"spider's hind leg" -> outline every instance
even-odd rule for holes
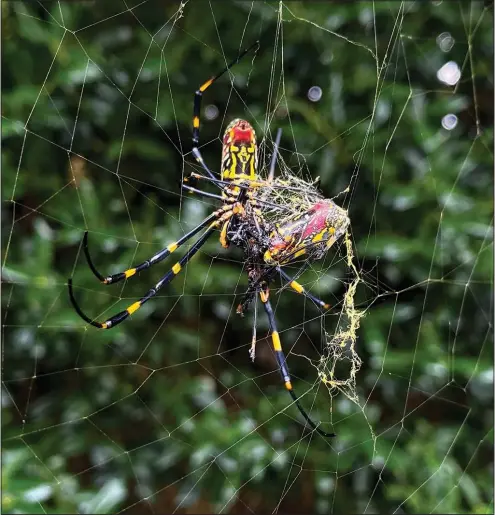
[[[284,382],[284,386],[289,393],[293,401],[309,426],[320,435],[324,437],[336,437],[335,433],[329,433],[322,430],[318,426],[309,416],[303,407],[293,388],[289,371],[286,361],[286,357],[282,349],[280,336],[277,327],[274,312],[269,299],[269,289],[265,283],[259,292],[261,300],[268,318],[273,347],[279,368],[280,373]]]
[[[315,296],[309,292],[298,282],[292,278],[287,274],[277,265],[276,269],[284,280],[287,281],[287,285],[299,294],[303,295],[308,298],[321,308],[327,311],[331,306],[329,304]]]
[[[248,275],[249,279],[248,283],[248,287],[238,306],[236,311],[238,315],[244,316],[244,314],[249,308],[251,304],[260,291],[263,283],[270,283],[275,275],[276,269],[275,267],[259,270],[259,268],[248,265]]]

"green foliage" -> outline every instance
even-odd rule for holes
[[[109,513],[123,510],[190,511],[309,512],[493,512],[493,239],[493,9],[483,2],[287,2],[133,2],[3,2],[2,151],[3,463],[2,502],[5,513]],[[237,317],[234,311],[247,282],[239,251],[223,248],[212,238],[171,285],[127,322],[109,332],[87,327],[68,303],[67,277],[74,277],[77,298],[88,314],[102,320],[138,299],[175,261],[159,265],[121,285],[101,286],[86,265],[79,243],[86,229],[97,267],[104,273],[115,273],[145,259],[186,232],[211,212],[214,202],[181,193],[180,181],[196,168],[190,152],[193,95],[198,86],[258,37],[261,50],[232,69],[233,89],[226,75],[205,94],[204,106],[215,105],[221,114],[214,120],[201,119],[201,151],[212,169],[219,169],[222,131],[232,117],[246,117],[269,142],[278,127],[283,129],[281,155],[294,171],[321,177],[321,190],[330,198],[351,187],[335,201],[349,209],[357,265],[362,279],[355,302],[364,312],[356,349],[364,362],[356,380],[360,406],[319,384],[316,367],[322,354],[321,329],[334,333],[348,278],[342,251],[334,251],[300,278],[304,286],[336,306],[326,316],[294,292],[271,290],[294,383],[312,417],[339,436],[328,442],[305,430],[282,385],[266,336],[267,320],[259,309],[256,361],[248,359],[253,316]],[[461,67],[461,80],[453,88],[437,80],[437,71],[450,60]],[[455,41],[451,49],[442,51],[436,37],[448,32]],[[459,120],[453,131],[442,128],[442,118],[450,112]],[[308,101],[307,92],[315,84],[323,90],[319,102]]]

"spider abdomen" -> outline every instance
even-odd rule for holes
[[[257,150],[256,135],[254,129],[247,121],[240,119],[235,119],[226,128],[223,139],[221,174],[223,180],[229,180],[242,179],[255,180],[258,166],[257,159]]]

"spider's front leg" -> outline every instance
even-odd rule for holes
[[[203,83],[195,93],[193,109],[193,120],[192,143],[193,143],[192,154],[198,163],[211,179],[215,179],[215,176],[206,164],[199,149],[200,122],[200,118],[202,99],[204,92],[214,83],[236,64],[249,52],[256,47],[256,52],[259,45],[259,41],[256,42],[239,54],[240,55],[218,73]]]
[[[229,210],[230,206],[227,205],[214,212],[206,218],[194,228],[179,239],[171,243],[145,261],[126,270],[105,277],[100,273],[94,264],[90,254],[88,240],[88,231],[84,233],[82,244],[83,251],[87,261],[88,265],[93,273],[103,284],[107,285],[114,284],[134,276],[138,273],[145,270],[162,261],[179,248],[203,229],[209,225],[223,213]]]
[[[216,229],[236,214],[243,210],[242,205],[238,203],[231,206],[225,205],[216,211],[206,219],[210,222],[205,231],[178,262],[142,297],[122,311],[111,317],[103,322],[99,322],[87,316],[80,308],[74,296],[72,278],[68,278],[68,288],[70,300],[74,308],[81,318],[93,326],[100,329],[109,329],[116,326],[125,320],[139,309],[147,302],[157,294],[160,289],[167,285],[180,273],[183,268],[200,249]],[[184,237],[191,238],[191,233],[200,231],[196,227],[193,231]],[[177,249],[177,244],[176,247],[168,252],[170,253]],[[198,227],[202,227],[204,223],[203,221]],[[134,275],[135,271],[130,275]]]

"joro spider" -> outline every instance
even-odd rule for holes
[[[124,321],[174,279],[214,232],[220,228],[220,243],[225,248],[232,244],[244,250],[248,275],[248,287],[237,311],[241,315],[258,294],[268,318],[273,348],[284,384],[301,414],[312,429],[324,437],[336,436],[319,428],[306,412],[293,389],[272,306],[269,299],[269,284],[278,273],[290,288],[310,299],[322,309],[328,309],[329,305],[308,292],[281,268],[303,257],[304,263],[301,270],[311,262],[322,257],[345,232],[349,223],[347,212],[328,199],[324,199],[313,184],[300,181],[292,185],[286,180],[274,177],[281,132],[280,128],[277,134],[267,179],[263,180],[258,174],[258,157],[255,130],[246,120],[234,119],[224,132],[220,179],[206,165],[198,147],[202,96],[207,89],[259,43],[255,42],[220,72],[202,84],[195,94],[193,113],[192,154],[205,174],[192,173],[191,178],[209,181],[220,188],[221,196],[192,187],[186,177],[182,186],[191,192],[220,200],[222,205],[202,221],[198,226],[145,261],[125,271],[105,277],[95,268],[88,249],[88,232],[83,236],[83,249],[90,269],[103,284],[108,285],[125,280],[162,261],[203,229],[203,233],[177,263],[139,300],[103,322],[92,319],[83,312],[75,300],[71,278],[68,279],[69,296],[75,310],[84,321],[99,329],[110,329]],[[289,202],[280,202],[276,200],[284,197],[282,193],[288,193]]]

